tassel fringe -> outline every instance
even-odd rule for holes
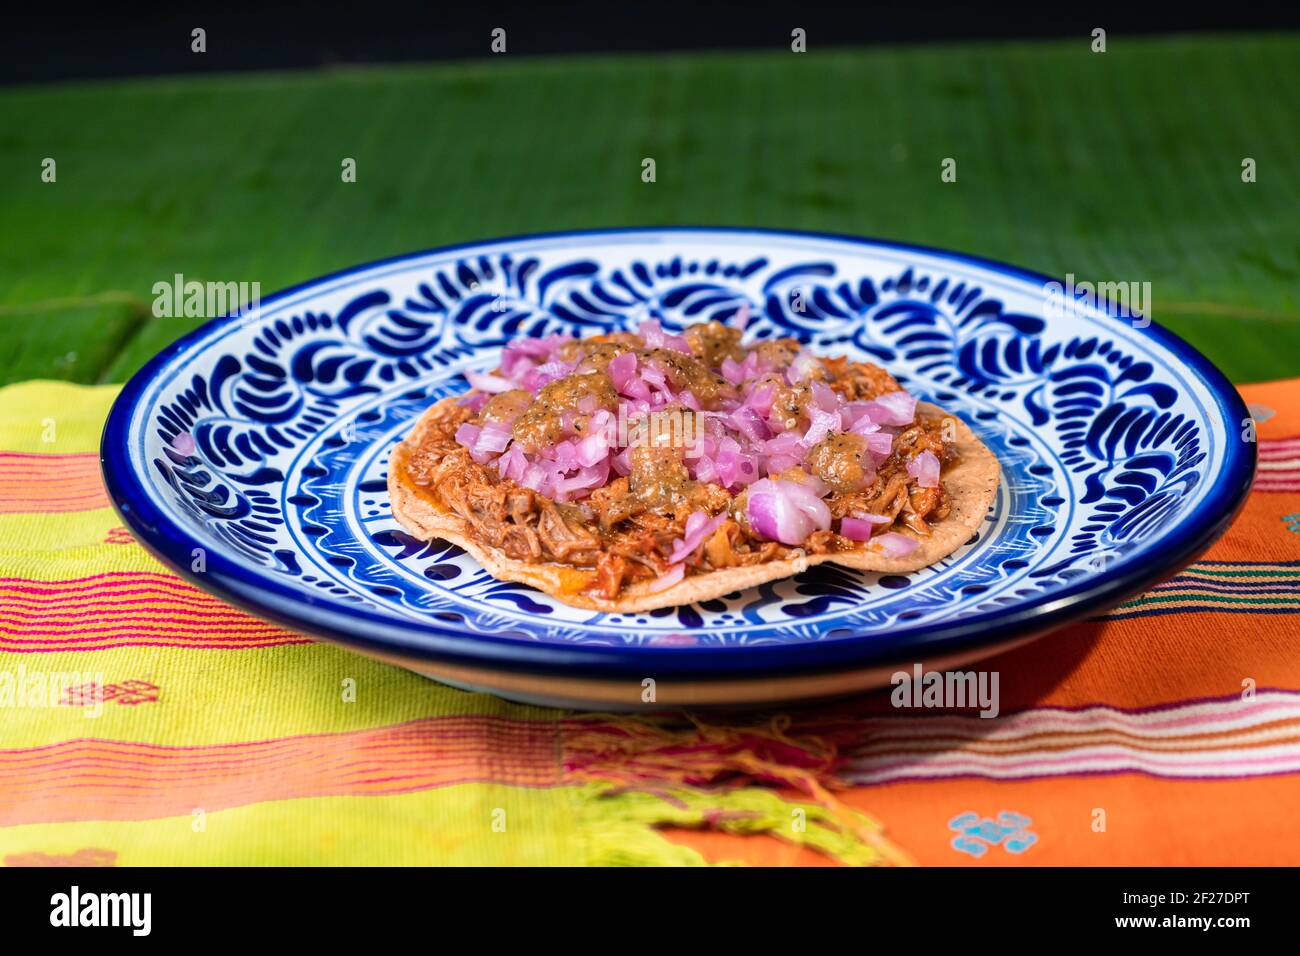
[[[764,725],[715,727],[692,715],[636,720],[613,716],[573,718],[564,722],[562,764],[565,783],[591,783],[601,794],[599,805],[630,815],[634,825],[708,827],[731,833],[761,833],[816,850],[839,861],[855,865],[914,865],[908,854],[887,839],[881,823],[841,802],[832,791],[843,786],[833,775],[839,749],[834,733],[789,735],[790,719],[782,714]],[[598,854],[608,862],[649,850],[654,844],[622,832]],[[766,787],[790,788],[808,798],[809,803],[790,802]],[[632,847],[623,855],[616,848]]]

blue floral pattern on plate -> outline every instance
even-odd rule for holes
[[[417,644],[420,632],[507,644],[675,649],[680,656],[739,646],[872,644],[878,652],[903,633],[923,637],[957,621],[1014,619],[1082,592],[1087,581],[1134,582],[1167,557],[1170,537],[1196,538],[1195,523],[1220,525],[1244,495],[1253,461],[1237,434],[1246,411],[1211,366],[1169,334],[1085,306],[1048,321],[1042,277],[945,253],[847,238],[745,230],[678,229],[617,231],[522,238],[423,253],[325,278],[274,297],[247,314],[212,322],[157,359],[132,382],[115,408],[105,440],[105,476],[128,521],[164,558],[184,569],[190,544],[217,554],[239,585],[213,588],[280,619],[299,620],[295,599],[330,619],[303,627],[331,634],[388,622]],[[454,544],[416,541],[392,519],[385,490],[389,452],[429,403],[465,390],[464,370],[494,368],[503,343],[524,335],[593,334],[655,318],[670,329],[709,319],[724,321],[747,307],[750,338],[794,337],[823,354],[843,354],[884,364],[914,393],[964,418],[1003,465],[1003,485],[983,527],[956,554],[908,576],[877,575],[824,564],[800,576],[693,605],[639,614],[602,614],[570,608],[527,586],[496,581]]]

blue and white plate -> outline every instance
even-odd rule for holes
[[[201,587],[268,619],[451,682],[523,699],[604,707],[755,702],[845,693],[882,683],[897,665],[920,661],[951,667],[1114,605],[1182,567],[1221,533],[1244,499],[1254,470],[1254,445],[1241,439],[1247,410],[1224,376],[1187,344],[1147,320],[1022,270],[952,253],[851,237],[742,229],[683,228],[600,231],[513,238],[423,252],[348,270],[275,294],[244,314],[211,321],[155,358],[125,386],[110,415],[101,450],[110,495],[128,526],[158,557]],[[428,404],[467,388],[462,372],[495,368],[502,344],[522,336],[595,334],[656,318],[669,330],[707,319],[725,320],[747,304],[750,337],[794,336],[822,354],[843,354],[884,364],[911,392],[964,418],[1002,463],[1003,483],[985,524],[965,546],[928,570],[881,576],[825,564],[798,577],[671,610],[619,615],[576,610],[524,585],[496,581],[454,544],[413,540],[392,518],[385,490],[389,453]]]

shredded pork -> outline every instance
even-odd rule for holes
[[[780,560],[802,551],[817,555],[861,546],[832,531],[816,531],[796,549],[762,537],[749,526],[743,489],[733,494],[719,484],[691,480],[679,448],[635,448],[629,456],[631,474],[613,479],[575,502],[554,501],[505,477],[493,464],[479,464],[454,437],[461,424],[508,423],[516,440],[532,449],[581,432],[584,416],[615,405],[617,397],[606,373],[610,360],[629,350],[655,362],[669,380],[693,389],[706,409],[717,396],[735,392],[715,370],[724,360],[743,361],[748,353],[736,330],[708,322],[683,333],[695,356],[644,348],[634,334],[620,333],[575,341],[563,346],[565,361],[578,362],[579,371],[543,387],[537,395],[518,389],[496,394],[475,412],[463,405],[446,406],[404,458],[404,479],[440,507],[464,519],[475,538],[520,562],[553,562],[592,571],[590,592],[613,600],[626,585],[664,575],[677,542],[685,538],[687,518],[697,512],[728,517],[684,559],[691,574]],[[939,417],[918,415],[912,425],[898,429],[889,458],[872,468],[859,435],[834,432],[808,452],[804,467],[831,489],[824,500],[835,520],[862,513],[885,516],[922,537],[952,509],[943,486],[924,488],[908,472],[908,465],[920,452],[932,451],[945,467],[956,459]],[[806,382],[791,386],[780,373],[802,352],[798,342],[778,338],[756,345],[753,350],[779,366],[769,377],[775,392],[773,416],[794,430],[808,427],[812,380],[823,382],[850,402],[869,400],[901,388],[883,368],[842,358],[819,359]]]

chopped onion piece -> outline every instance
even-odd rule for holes
[[[728,319],[726,323],[729,327],[739,330],[743,332],[749,323],[751,316],[751,308],[749,302],[744,302],[740,306]]]
[[[815,405],[810,405],[808,410],[811,421],[811,425],[802,440],[803,444],[810,448],[818,444],[832,432],[840,430],[841,420],[838,412],[827,411]]]
[[[793,467],[797,467],[801,464],[800,459],[791,456],[781,455],[775,455],[768,458],[767,463],[768,471],[770,475],[777,475]]]
[[[522,475],[517,480],[520,485],[541,493],[543,483],[548,477],[548,471],[538,463],[531,463],[525,469]]]
[[[881,425],[902,426],[911,424],[915,418],[916,399],[905,391],[885,392],[868,404],[868,412],[873,421]]]
[[[571,492],[597,488],[604,484],[608,476],[609,467],[606,459],[602,459],[600,463],[589,467],[582,468],[576,475],[565,478],[557,478],[555,484],[557,493],[566,495]]]
[[[828,530],[831,524],[831,515],[828,507],[812,489],[800,483],[782,480],[763,479],[754,483],[749,490],[748,511],[751,527],[761,535],[788,545],[800,545],[815,530]]]
[[[464,374],[471,387],[481,392],[493,394],[509,391],[515,389],[516,385],[508,379],[492,374],[483,373],[467,370]]]
[[[877,427],[868,414],[868,403],[864,401],[852,401],[844,404],[841,408],[842,417],[848,430],[856,431],[860,426],[866,428],[873,425],[872,430]]]
[[[899,558],[908,556],[919,547],[919,540],[896,532],[887,532],[878,536],[873,540],[880,545],[879,549],[885,556]]]
[[[567,470],[576,467],[576,445],[572,440],[566,439],[558,442],[543,454]]]
[[[741,466],[740,447],[739,443],[727,436],[719,443],[719,447],[714,459],[719,484],[727,488],[734,486],[738,480]]]
[[[539,364],[527,355],[512,352],[508,345],[503,353],[500,370],[501,375],[516,383],[522,383],[524,376]]]
[[[467,448],[472,450],[482,429],[478,426],[465,422],[460,425],[454,435],[456,442]]]
[[[775,396],[775,385],[767,384],[751,392],[746,398],[743,404],[747,407],[753,409],[760,417],[765,418],[769,415]]]
[[[179,454],[188,457],[193,455],[197,449],[197,445],[193,436],[189,431],[182,431],[174,436],[170,443],[172,448]]]
[[[576,368],[576,363],[553,360],[538,366],[536,370],[540,373],[558,378],[566,377],[574,372]]]
[[[513,340],[505,346],[502,353],[501,374],[512,381],[520,382],[524,374],[538,364],[548,361],[557,349],[564,344],[575,341],[571,336],[559,333],[543,338],[524,338]]]
[[[498,458],[496,464],[498,472],[502,477],[519,482],[529,464],[528,458],[519,446],[512,444],[508,450]]]
[[[562,345],[576,340],[571,336],[561,333],[557,333],[541,338],[526,337],[513,340],[506,346],[506,350],[511,350],[530,355],[546,357],[550,355]]]
[[[931,451],[925,450],[913,458],[908,464],[907,473],[916,479],[920,488],[934,488],[938,486],[940,474],[940,463],[938,457]]]
[[[685,530],[685,538],[674,541],[674,549],[668,560],[676,565],[690,555],[713,534],[727,518],[726,511],[712,518],[702,511],[692,513],[688,518]]]
[[[590,467],[597,464],[607,457],[609,447],[607,441],[607,436],[602,432],[594,432],[578,442],[576,448],[576,460],[581,467]]]
[[[820,360],[810,351],[802,348],[795,356],[786,372],[787,381],[791,384],[796,384],[808,378],[817,368]]]
[[[768,436],[768,428],[754,409],[742,405],[725,418],[725,423],[751,441],[765,441]]]
[[[810,491],[818,498],[824,498],[830,491],[830,487],[821,479],[814,475],[806,474],[798,484],[805,489]]]
[[[876,525],[888,525],[892,524],[894,519],[890,517],[856,510],[850,513],[852,517]]]
[[[729,357],[723,359],[720,370],[724,378],[731,384],[735,386],[741,385],[745,380],[745,370],[743,364]]]
[[[527,370],[519,379],[520,386],[534,393],[553,382],[571,375],[576,367],[575,363],[553,361]]]
[[[875,526],[870,522],[851,517],[845,517],[841,519],[839,533],[843,537],[857,541],[869,541]]]
[[[637,368],[637,357],[635,353],[627,352],[616,357],[608,363],[608,374],[616,390],[622,392],[629,381],[635,377]]]
[[[679,335],[672,335],[663,331],[658,321],[649,320],[641,323],[635,331],[645,342],[647,347],[652,349],[665,348],[689,354],[693,354],[686,339]]]
[[[888,458],[892,451],[894,436],[886,432],[878,431],[864,435],[868,451],[875,456],[878,462]]]
[[[665,374],[661,369],[651,363],[647,363],[644,367],[640,369],[640,378],[652,387],[667,391],[669,388]]]
[[[811,391],[814,401],[818,407],[826,411],[838,413],[844,403],[841,397],[824,382],[814,381],[811,386]]]
[[[649,592],[656,593],[668,589],[681,581],[685,575],[685,565],[679,563],[673,565],[669,570],[651,582],[648,586]]]
[[[484,456],[499,453],[505,450],[511,440],[512,434],[510,426],[497,422],[490,422],[482,426],[471,450],[472,456]]]
[[[784,432],[763,443],[763,450],[770,455],[789,455],[801,460],[806,451],[800,440],[800,436],[794,432]]]
[[[468,409],[476,414],[481,411],[490,399],[490,395],[486,393],[478,391],[471,391],[458,402],[459,405]]]

